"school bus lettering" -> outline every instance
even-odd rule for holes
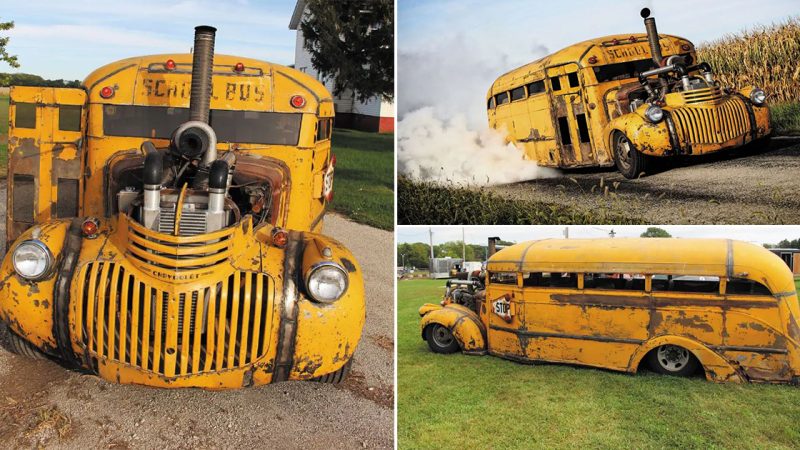
[[[362,271],[349,249],[321,233],[326,207],[332,196],[333,166],[329,128],[334,112],[330,93],[315,79],[285,66],[213,53],[215,28],[197,26],[193,54],[146,56],[115,62],[93,71],[79,89],[13,86],[10,93],[7,253],[0,270],[0,319],[7,324],[17,347],[40,351],[113,382],[166,387],[237,388],[289,380],[341,381],[348,371],[365,323],[365,302]],[[288,99],[301,96],[303,107],[293,107]],[[244,74],[232,73],[237,63],[248,66]],[[55,126],[60,115],[71,122]],[[199,82],[192,84],[192,73],[199,73]]]
[[[507,140],[523,150],[525,158],[543,166],[565,168],[615,166],[627,179],[649,174],[660,159],[703,155],[766,142],[772,131],[766,93],[758,87],[748,86],[738,90],[720,85],[708,63],[698,61],[693,44],[683,38],[658,34],[654,21],[646,7],[642,12],[647,34],[613,35],[578,43],[500,76],[487,92],[486,103],[489,126],[503,132]]]

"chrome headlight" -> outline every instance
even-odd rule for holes
[[[310,269],[306,276],[306,290],[313,300],[323,303],[331,303],[339,299],[346,291],[348,287],[349,279],[347,273],[342,267],[335,263],[331,262],[323,262],[315,265]]]
[[[658,123],[663,119],[664,115],[663,109],[657,106],[651,105],[646,110],[644,115],[646,119],[652,123]]]
[[[38,280],[43,278],[50,273],[53,265],[53,255],[44,243],[38,240],[26,240],[19,244],[15,249],[12,255],[12,262],[14,270],[22,277],[29,280]]]
[[[752,103],[758,106],[764,105],[767,97],[767,95],[763,89],[759,88],[754,88],[750,94],[750,99]]]

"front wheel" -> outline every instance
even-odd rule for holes
[[[30,343],[13,332],[4,324],[1,325],[3,329],[0,333],[0,339],[2,342],[2,346],[13,353],[33,359],[46,359],[46,356]]]
[[[452,333],[448,328],[440,324],[432,324],[425,329],[425,338],[431,351],[436,353],[447,354],[454,353],[459,351],[459,345]]]
[[[686,377],[695,373],[698,367],[698,362],[694,355],[686,349],[682,347],[673,345],[662,345],[651,351],[648,356],[651,369],[658,373],[663,374]]]
[[[617,168],[622,175],[629,179],[637,178],[641,174],[645,174],[652,164],[649,157],[639,152],[630,140],[626,137],[624,133],[617,131],[614,135],[613,143],[614,147],[614,159]]]
[[[349,372],[351,368],[352,362],[352,358],[336,371],[310,380],[312,381],[329,384],[339,384],[345,379]]]

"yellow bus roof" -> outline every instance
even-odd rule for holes
[[[529,241],[507,247],[499,251],[488,260],[487,270],[498,272],[565,272],[661,274],[731,277],[752,279],[767,286],[775,293],[795,292],[793,276],[787,265],[777,256],[763,247],[740,241],[720,239],[634,238],[600,239],[561,239]]]
[[[215,54],[214,61],[211,107],[222,109],[246,109],[282,112],[307,112],[333,116],[333,98],[325,86],[314,78],[298,70],[277,64],[233,55]],[[120,60],[98,68],[86,77],[83,83],[88,92],[90,102],[117,104],[143,104],[152,106],[167,105],[173,107],[188,107],[188,88],[184,89],[191,75],[192,53],[139,56]],[[143,93],[145,77],[150,81],[164,81],[164,89],[169,90],[169,94],[176,94],[168,83],[181,82],[179,95],[170,95],[160,98]],[[254,90],[246,92],[257,100],[255,85],[263,89],[264,98],[257,101],[246,102],[241,92],[236,92],[235,98],[225,98],[227,83],[243,85]],[[307,100],[306,106],[300,109],[290,107],[288,99],[294,95],[303,95]],[[116,94],[110,99],[101,99],[98,92],[105,86],[113,86]],[[164,67],[167,60],[173,60],[177,68],[168,72]],[[244,64],[244,71],[240,73],[234,72],[236,63]],[[270,96],[281,100],[270,101]]]
[[[643,33],[631,33],[605,36],[580,42],[569,46],[537,60],[505,73],[496,79],[489,91],[489,96],[501,92],[528,82],[541,80],[544,76],[542,73],[545,68],[574,63],[580,67],[599,66],[619,62],[646,59],[651,58],[647,35]],[[684,38],[659,33],[663,56],[667,56],[688,52],[681,49],[682,45],[686,44],[690,46],[690,52],[695,50],[693,44]],[[593,56],[597,58],[597,62],[593,64],[588,64],[588,59]]]

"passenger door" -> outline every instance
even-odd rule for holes
[[[14,86],[10,91],[8,158],[7,223],[7,246],[33,224],[55,218],[74,217],[80,215],[82,195],[82,139],[85,128],[85,113],[86,93],[81,89]]]
[[[524,328],[524,316],[521,289],[518,285],[518,274],[514,272],[491,272],[490,277],[490,285],[486,292],[487,320],[488,324],[487,331],[488,349],[495,353],[513,357],[525,357],[524,348],[521,347],[518,332]]]
[[[548,87],[553,99],[553,117],[554,127],[557,131],[556,135],[560,145],[561,167],[593,165],[596,159],[594,154],[585,104],[582,93],[580,76],[577,64],[571,63],[563,66],[548,68],[546,72],[548,79]]]

